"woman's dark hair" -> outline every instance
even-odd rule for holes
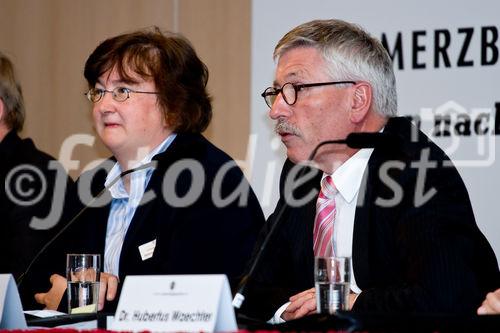
[[[208,78],[208,70],[206,66],[198,57],[190,42],[184,37],[178,34],[168,32],[162,33],[158,27],[120,35],[106,40],[99,44],[87,60],[85,65],[84,74],[90,88],[94,87],[101,75],[115,68],[122,79],[126,82],[134,83],[132,72],[147,80],[151,80],[155,83],[159,103],[163,112],[166,122],[171,129],[178,133],[186,132],[199,133],[206,129],[212,117],[211,99],[206,89]]]

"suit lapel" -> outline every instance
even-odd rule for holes
[[[76,223],[85,223],[95,226],[92,228],[88,228],[88,226],[77,227],[77,230],[82,230],[79,228],[84,228],[83,230],[91,230],[91,234],[88,234],[86,242],[92,243],[92,248],[85,251],[97,252],[101,252],[104,256],[107,231],[107,227],[112,198],[109,191],[105,191],[97,202],[109,203],[103,206],[98,206],[88,211],[90,215],[81,221],[76,221]],[[103,190],[105,181],[106,173],[104,168],[102,171],[98,172],[92,180],[91,185],[91,192],[93,197],[95,197]]]
[[[157,203],[157,199],[150,200],[146,203],[143,202],[147,199],[142,198],[140,203],[135,212],[126,233],[122,247],[120,259],[120,267],[123,267],[122,260],[130,256],[127,255],[129,251],[138,251],[138,246],[143,245],[135,243],[135,239],[138,234],[138,230],[143,230],[146,228],[155,228],[155,221],[150,218],[149,214],[152,208]],[[157,182],[158,172],[154,171],[146,188],[145,193],[152,191],[155,193],[156,197],[161,194],[161,189],[157,190],[161,185],[161,180]],[[150,240],[151,241],[157,237],[153,236]],[[152,231],[153,235],[156,231]]]
[[[126,260],[128,253],[138,252],[138,246],[143,245],[137,243],[136,239],[139,230],[157,229],[157,223],[161,223],[164,229],[166,223],[174,223],[169,217],[174,208],[167,204],[164,199],[162,190],[163,178],[168,169],[173,163],[185,158],[192,157],[194,153],[200,145],[198,137],[188,134],[177,134],[177,136],[165,152],[156,155],[153,159],[158,162],[156,169],[152,173],[150,180],[146,188],[145,193],[152,191],[155,195],[155,199],[145,203],[146,198],[141,198],[141,204],[138,206],[127,231],[122,247],[120,262],[120,267],[124,267],[121,260]],[[161,205],[161,216],[156,216],[152,217],[150,213],[152,208]],[[148,241],[156,239],[157,230],[151,230],[152,237]],[[162,221],[157,221],[159,217]]]
[[[353,236],[352,249],[352,258],[353,272],[355,277],[356,283],[361,289],[366,288],[366,282],[369,276],[370,269],[369,250],[369,237],[370,231],[369,210],[373,203],[373,182],[376,181],[372,175],[376,175],[373,165],[372,155],[365,170],[359,191],[356,210],[355,212]]]
[[[382,164],[388,161],[403,161],[407,159],[404,144],[407,140],[406,136],[411,134],[411,126],[408,120],[399,117],[389,119],[383,131],[394,137],[394,143],[389,147],[378,147],[373,151],[364,174],[360,189],[354,222],[352,255],[353,269],[357,285],[362,289],[368,287],[368,283],[374,279],[370,277],[375,268],[370,266],[376,264],[370,260],[370,246],[377,246],[377,244],[370,244],[370,239],[372,239],[377,227],[375,219],[381,218],[382,213],[379,206],[377,206],[376,201],[378,197],[385,197],[386,192],[391,190],[384,185],[379,175],[379,171]]]
[[[294,232],[299,233],[295,236],[294,244],[291,246],[297,246],[298,261],[301,262],[300,266],[309,268],[307,271],[311,273],[306,276],[305,282],[307,286],[314,284],[314,262],[313,239],[313,231],[316,212],[316,206],[317,196],[319,192],[322,174],[321,170],[313,169],[316,173],[312,178],[297,189],[295,197],[300,198],[307,196],[314,190],[315,194],[303,207],[293,210],[293,225],[297,226]],[[300,246],[297,242],[303,242]]]
[[[97,217],[93,220],[97,223],[95,234],[97,244],[97,248],[101,251],[104,257],[106,239],[107,231],[107,221],[109,217],[110,208],[110,204],[98,209],[96,213]],[[109,196],[109,201],[111,201],[111,197],[109,191],[103,195],[105,196]]]
[[[308,279],[308,283],[314,283],[314,262],[313,239],[313,233],[314,223],[316,212],[316,199],[312,199],[308,204],[304,210],[302,210],[303,214],[300,218],[300,220],[305,227],[304,231],[306,236],[305,239],[306,241],[304,249],[304,254],[306,267],[310,267],[313,269],[309,270],[313,274],[309,274]]]

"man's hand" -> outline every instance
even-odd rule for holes
[[[62,276],[57,274],[53,274],[50,278],[51,287],[50,290],[44,293],[38,293],[34,295],[36,302],[40,304],[45,305],[45,309],[52,310],[57,310],[58,307],[67,287],[67,280]]]
[[[315,287],[307,290],[290,297],[290,304],[281,315],[282,319],[286,321],[303,317],[317,312],[316,305],[316,300]],[[351,293],[349,296],[348,305],[351,310],[358,295],[358,294]]]
[[[45,293],[39,293],[35,294],[35,300],[40,304],[45,305],[45,309],[52,310],[57,310],[60,302],[67,288],[67,280],[63,277],[57,274],[54,274],[49,278],[52,285],[51,289]],[[107,273],[101,273],[100,278],[99,298],[98,311],[102,310],[106,301],[112,301],[116,296],[118,284],[118,277]]]
[[[293,296],[289,299],[291,303],[280,316],[287,321],[300,318],[310,314],[316,313],[316,305],[315,288],[311,288],[311,289],[304,291]]]
[[[105,301],[112,301],[116,297],[118,285],[118,277],[107,273],[101,273],[100,278],[99,299],[98,310],[100,311],[104,308]]]
[[[488,314],[500,314],[500,289],[497,289],[496,291],[488,293],[485,299],[482,304],[477,310],[477,314],[481,315]]]
[[[352,293],[352,291],[349,295],[348,306],[348,310],[352,310],[353,307],[356,300],[359,295],[360,294]]]

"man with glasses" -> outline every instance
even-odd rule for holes
[[[152,29],[120,35],[106,40],[99,45],[87,59],[84,74],[89,86],[86,96],[92,104],[92,113],[95,129],[105,146],[113,153],[113,157],[97,168],[82,175],[78,180],[79,193],[98,197],[104,204],[95,204],[85,210],[66,232],[63,244],[55,248],[60,251],[53,260],[59,265],[58,271],[64,271],[64,253],[100,253],[104,264],[99,299],[99,310],[108,300],[106,311],[114,311],[121,284],[127,275],[184,274],[226,274],[233,285],[238,281],[250,256],[264,219],[259,203],[242,172],[233,160],[201,135],[211,121],[212,107],[207,90],[208,70],[188,41],[180,35]],[[57,307],[64,292],[65,282],[63,277],[55,275],[52,279],[53,287],[49,292],[36,295],[37,300],[50,308]],[[82,194],[67,215],[73,217],[90,201]]]
[[[313,268],[315,256],[352,257],[349,309],[362,312],[429,312],[474,313],[487,291],[498,282],[498,267],[493,251],[476,225],[467,191],[457,171],[443,151],[434,144],[405,118],[397,117],[397,101],[395,79],[390,57],[381,44],[358,26],[338,20],[319,20],[303,24],[288,32],[277,44],[274,55],[277,65],[273,86],[266,89],[262,95],[270,109],[269,116],[276,123],[275,130],[288,150],[280,181],[280,199],[263,232],[262,240],[274,224],[279,223],[247,285],[247,297],[242,309],[245,314],[278,321],[295,319],[316,312],[317,301],[314,286]],[[374,148],[355,149],[341,144],[322,145],[312,157],[313,167],[306,167],[304,179],[297,180],[297,165],[306,161],[321,142],[342,139],[355,132],[381,132],[389,141]]]

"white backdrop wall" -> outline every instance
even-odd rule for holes
[[[500,61],[499,56],[500,4],[497,0],[477,1],[456,0],[405,2],[394,0],[362,1],[353,2],[314,0],[252,0],[252,24],[251,143],[247,160],[247,168],[251,181],[267,215],[271,213],[278,196],[277,192],[279,176],[285,153],[280,141],[273,133],[273,124],[267,116],[267,107],[259,94],[273,81],[275,65],[272,59],[272,52],[278,40],[294,26],[313,19],[337,18],[359,24],[377,38],[384,40],[393,57],[398,89],[399,115],[412,116],[420,125],[422,130],[447,152],[459,169],[468,189],[478,224],[500,258],[500,196],[500,165],[496,158],[499,154],[500,122]]]

